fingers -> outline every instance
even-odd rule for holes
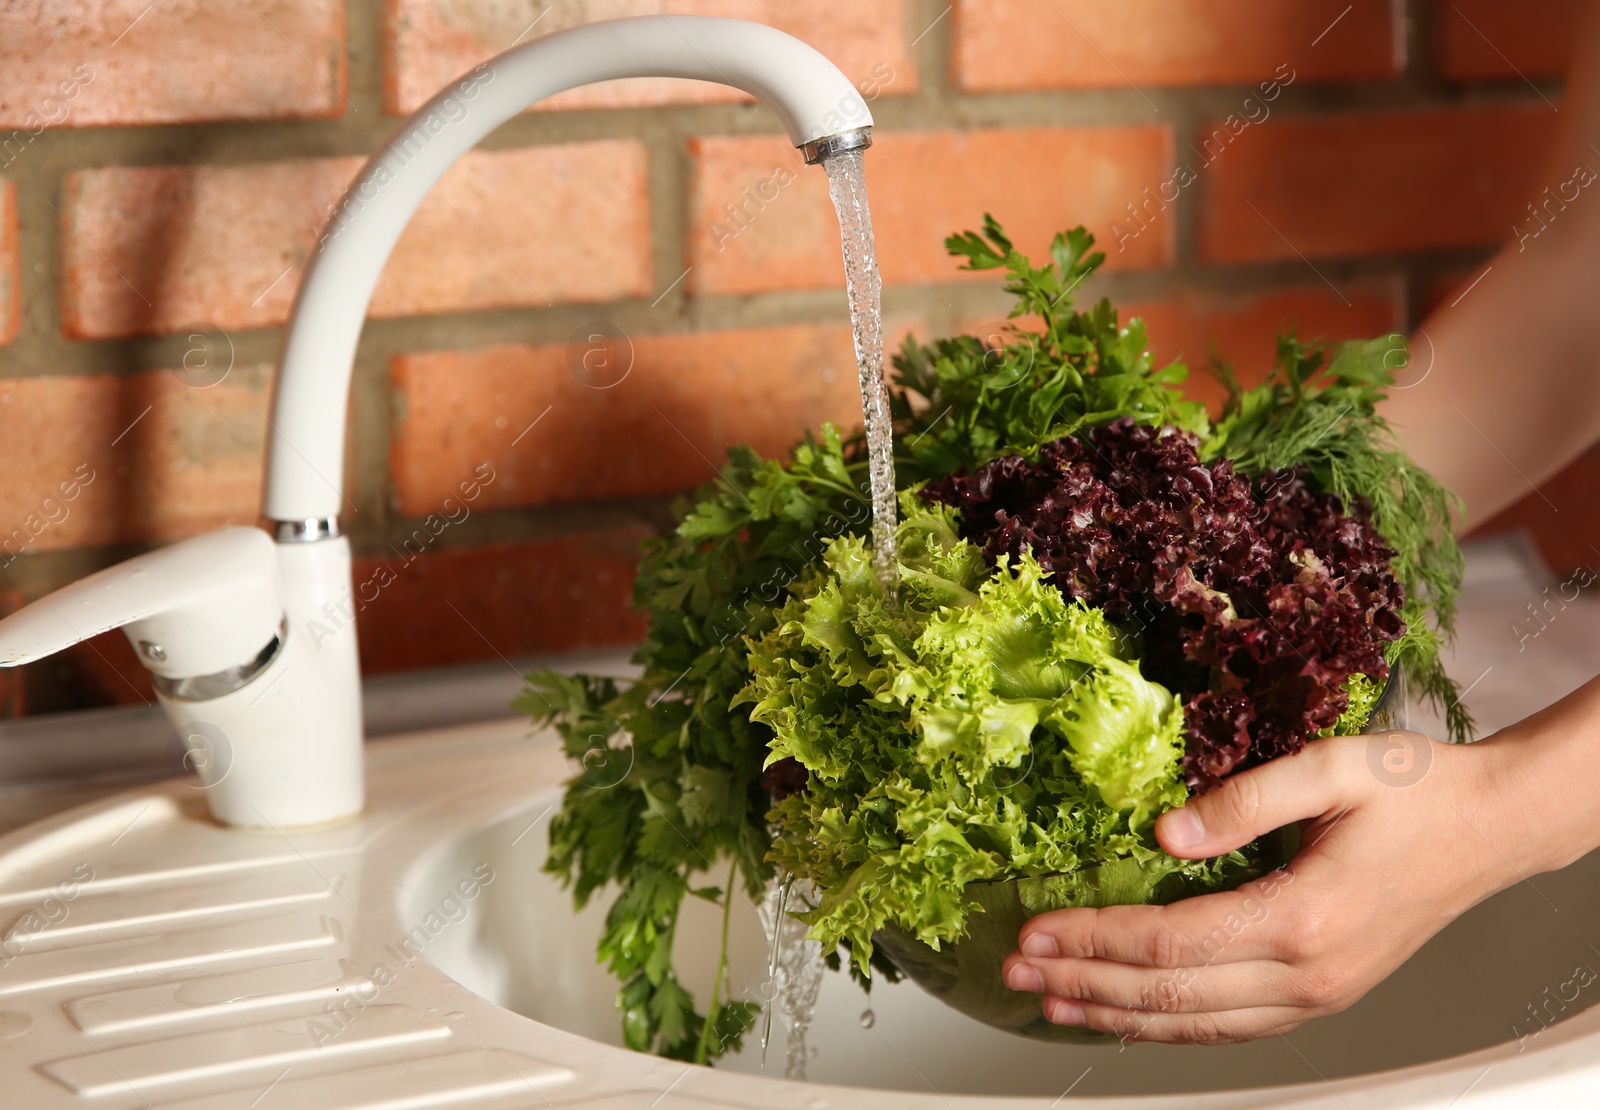
[[[1165,906],[1116,906],[1097,909],[1079,908],[1042,913],[1025,924],[1019,935],[1020,950],[1027,956],[1109,960],[1125,964],[1168,969],[1281,958],[1285,952],[1284,935],[1288,915],[1278,897],[1297,879],[1293,869],[1274,872],[1234,891],[1193,898]]]
[[[1346,738],[1317,740],[1301,752],[1231,776],[1207,793],[1190,799],[1184,806],[1165,812],[1156,822],[1155,831],[1162,848],[1175,857],[1193,859],[1213,857],[1232,851],[1271,831],[1298,820],[1320,817],[1349,805],[1350,777],[1344,773],[1351,750]]]
[[[1212,1045],[1237,1043],[1291,1031],[1316,1014],[1304,1010],[1283,1006],[1253,1008],[1219,1013],[1163,1014],[1136,1011],[1094,1003],[1049,997],[1042,1004],[1044,1016],[1054,1024],[1081,1026],[1114,1034],[1126,1041],[1134,1041]]]
[[[1111,962],[1106,960],[1030,958],[1014,952],[1003,964],[1004,982],[1013,989],[1128,1010],[1166,1014],[1219,1013],[1300,1000],[1294,971],[1280,962],[1251,961],[1204,968],[1155,969]]]
[[[1105,1031],[1129,1040],[1208,1044],[1240,1042],[1290,1030],[1313,1017],[1343,1009],[1376,980],[1352,972],[1347,956],[1330,962],[1327,952],[1347,952],[1353,922],[1370,924],[1370,917],[1323,881],[1338,859],[1319,840],[1338,826],[1342,844],[1363,828],[1390,835],[1366,819],[1376,780],[1370,772],[1367,740],[1351,737],[1320,740],[1301,753],[1245,772],[1160,818],[1156,834],[1166,851],[1181,858],[1209,858],[1234,850],[1275,829],[1301,820],[1307,840],[1291,866],[1228,892],[1192,898],[1169,905],[1066,909],[1036,916],[1021,929],[1020,951],[1009,956],[1003,969],[1011,988],[1042,993],[1042,1012],[1050,1021]],[[1302,891],[1280,899],[1284,889],[1299,881]]]

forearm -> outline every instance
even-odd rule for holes
[[[1475,812],[1467,816],[1513,872],[1502,885],[1507,886],[1523,877],[1564,867],[1600,845],[1600,683],[1598,677],[1550,707],[1473,745],[1483,770],[1471,803]]]
[[[1600,175],[1600,6],[1595,7],[1583,32],[1561,108],[1558,136],[1539,177],[1528,186],[1528,202],[1543,203],[1542,188],[1578,194],[1548,214],[1545,229],[1526,213],[1517,213],[1520,226],[1540,232],[1508,243],[1469,292],[1429,316],[1412,336],[1413,364],[1382,408],[1416,461],[1465,498],[1468,528],[1530,493],[1600,437],[1600,319],[1593,293],[1600,285],[1600,181],[1572,187],[1578,166]]]
[[[1600,328],[1596,328],[1594,290],[1600,287],[1600,229],[1597,225],[1593,251],[1583,258],[1558,259],[1506,254],[1458,307],[1433,315],[1412,338],[1416,385],[1395,390],[1381,410],[1413,459],[1463,498],[1465,531],[1533,492],[1600,437]],[[1600,196],[1590,201],[1600,211]]]

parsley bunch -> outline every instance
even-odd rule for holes
[[[894,360],[896,390],[892,398],[897,422],[897,483],[902,487],[975,467],[1002,453],[1019,453],[1032,457],[1043,444],[1125,416],[1140,424],[1173,425],[1199,433],[1207,424],[1204,405],[1183,399],[1178,390],[1187,379],[1186,365],[1177,360],[1158,370],[1154,365],[1143,320],[1136,318],[1120,329],[1117,313],[1107,298],[1078,312],[1072,293],[1105,261],[1103,252],[1090,252],[1095,239],[1080,226],[1053,238],[1050,263],[1040,268],[1019,252],[992,216],[985,216],[984,233],[970,231],[945,240],[951,254],[966,259],[966,270],[1005,269],[1005,290],[1016,298],[1011,318],[1033,317],[1042,323],[1041,331],[1017,329],[987,341],[971,336],[954,336],[925,345],[908,336]]]

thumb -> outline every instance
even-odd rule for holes
[[[1320,817],[1345,808],[1339,775],[1332,773],[1333,738],[1317,741],[1296,755],[1281,757],[1230,777],[1206,793],[1190,799],[1184,806],[1164,812],[1156,821],[1155,832],[1161,847],[1174,857],[1193,859],[1213,857],[1236,849],[1273,830],[1298,820]]]

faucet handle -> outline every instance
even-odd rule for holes
[[[278,563],[273,542],[265,533],[253,527],[233,527],[176,543],[109,567],[40,599],[0,621],[0,667],[16,666],[40,659],[112,629],[122,627],[163,695],[198,700],[230,691],[257,673],[279,647],[284,619]]]

